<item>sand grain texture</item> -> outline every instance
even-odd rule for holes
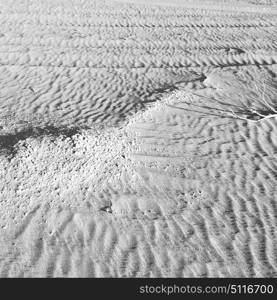
[[[276,1],[213,1],[166,1],[98,1],[78,0],[16,1],[0,1],[0,273],[0,277],[277,277],[277,158],[277,116],[262,117],[252,110],[269,114],[269,107],[261,105],[259,99],[267,99],[273,107],[277,107],[277,60]],[[265,89],[262,84],[264,78],[268,81]]]

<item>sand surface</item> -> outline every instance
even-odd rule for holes
[[[0,277],[277,277],[277,118],[277,1],[271,0],[212,1],[166,0],[101,1],[85,0],[0,0]]]

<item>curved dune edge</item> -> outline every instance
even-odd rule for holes
[[[20,185],[12,188],[6,181],[6,196],[13,200],[11,208],[4,210],[7,216],[2,216],[2,228],[9,223],[13,225],[1,235],[3,246],[1,250],[1,276],[48,276],[52,277],[77,276],[113,276],[117,277],[178,276],[202,277],[213,276],[229,277],[244,276],[276,276],[275,247],[274,170],[270,167],[273,157],[277,124],[275,119],[256,124],[189,113],[178,109],[188,94],[184,92],[176,92],[131,118],[126,126],[121,129],[110,129],[93,133],[85,131],[71,139],[57,138],[54,142],[45,137],[40,142],[31,138],[10,163],[0,160],[7,179],[14,183],[15,170],[22,170]],[[245,172],[252,180],[245,181]]]

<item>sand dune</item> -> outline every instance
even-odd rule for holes
[[[1,1],[0,8],[0,228],[0,277],[277,277],[277,234],[276,178],[277,120],[271,108],[276,108],[277,45],[276,40],[276,6],[273,1],[236,1],[236,7],[223,1],[176,1],[170,6],[163,0],[146,4],[141,1]]]

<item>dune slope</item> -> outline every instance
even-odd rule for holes
[[[277,119],[273,110],[277,107],[276,5],[272,2],[238,1],[236,7],[223,1],[176,1],[170,6],[163,0],[146,3],[142,1],[84,1],[67,0],[29,1],[0,1],[0,277],[273,277],[277,275],[277,226],[276,177]]]

